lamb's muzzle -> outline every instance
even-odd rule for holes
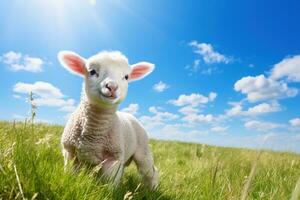
[[[105,80],[104,79],[103,84],[105,87],[102,87],[101,91],[103,95],[109,98],[117,98],[117,92],[118,86],[116,82],[112,80],[107,79],[109,80]]]

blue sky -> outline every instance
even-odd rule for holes
[[[299,2],[295,1],[196,1],[179,1],[89,0],[5,0],[0,2],[0,66],[0,119],[6,120],[23,119],[28,116],[29,106],[26,102],[27,92],[34,91],[38,106],[37,119],[44,122],[64,124],[69,114],[79,102],[82,81],[80,77],[72,75],[59,65],[56,54],[61,50],[72,50],[85,57],[91,56],[102,50],[118,50],[127,56],[131,64],[141,61],[148,61],[156,64],[156,69],[151,75],[142,80],[130,84],[127,98],[120,106],[120,110],[131,112],[142,121],[152,138],[187,141],[227,146],[259,148],[269,148],[277,150],[287,150],[300,152],[300,51]]]

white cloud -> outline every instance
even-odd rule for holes
[[[208,97],[202,95],[197,93],[193,93],[189,95],[187,95],[183,94],[178,97],[178,99],[174,100],[170,100],[169,102],[174,105],[177,106],[184,106],[189,105],[193,107],[195,107],[201,104],[206,104],[211,101],[214,101],[217,96],[217,94],[213,92],[211,92]]]
[[[287,78],[288,81],[299,82],[300,82],[300,55],[297,55],[292,57],[284,59],[282,61],[275,65],[271,71],[270,79],[271,78],[277,80],[283,78]]]
[[[62,99],[53,97],[49,98],[41,97],[36,97],[38,98],[34,99],[34,104],[35,102],[37,106],[43,106],[58,107],[62,107],[67,106],[68,108],[61,108],[62,111],[64,111],[68,110],[70,106],[73,106],[75,102],[75,100],[73,99]]]
[[[192,41],[188,44],[196,49],[193,51],[201,56],[206,64],[219,63],[223,63],[228,64],[231,60],[230,58],[214,50],[213,46],[211,44],[205,43],[200,43],[196,41]]]
[[[219,63],[223,63],[227,64],[233,61],[233,59],[222,54],[214,50],[213,46],[211,44],[205,43],[200,43],[196,41],[192,41],[188,44],[194,49],[194,53],[198,56],[197,57],[193,62],[191,65],[187,65],[185,68],[190,71],[189,75],[191,76],[194,73],[200,72],[201,74],[206,75],[211,75],[215,73],[221,73],[222,71],[223,70],[219,70],[217,66],[213,66],[212,64]]]
[[[73,105],[66,105],[60,108],[59,110],[62,111],[66,112],[71,113],[75,111],[77,107],[72,104]]]
[[[217,93],[213,92],[209,93],[209,97],[208,95],[209,101],[214,101],[216,98],[217,97]]]
[[[272,103],[261,103],[252,107],[248,108],[247,110],[243,110],[243,107],[241,102],[232,104],[232,108],[229,109],[225,111],[227,116],[256,116],[270,113],[275,112],[281,111],[282,109],[280,105],[277,101],[273,101]]]
[[[198,142],[199,144],[199,138],[206,137],[209,133],[209,131],[205,129],[204,130],[196,129],[188,127],[184,124],[180,124],[174,123],[176,124],[167,124],[156,129],[149,131],[149,134],[151,138],[156,138],[161,140],[165,140],[186,141]]]
[[[155,106],[151,106],[150,108],[149,106],[149,110],[148,108],[149,112],[153,113],[157,113],[158,111],[156,107]]]
[[[200,70],[200,61],[202,60],[198,59],[195,59],[192,65],[188,65],[184,68],[190,71],[195,73],[198,72],[199,68]]]
[[[2,55],[1,59],[3,63],[7,65],[11,71],[18,71],[22,70],[36,73],[42,71],[42,66],[44,65],[44,61],[40,58],[35,57],[31,57],[27,55],[23,55],[20,53],[19,53],[11,51]]]
[[[225,132],[228,128],[229,127],[218,126],[214,126],[216,127],[212,127],[210,130],[213,132],[218,132],[216,133]]]
[[[13,91],[19,93],[27,94],[31,92],[32,92],[35,94],[45,98],[50,97],[56,98],[60,98],[64,97],[64,96],[58,88],[47,82],[39,81],[38,81],[33,84],[23,83],[24,82],[19,82],[16,84],[15,85]]]
[[[291,119],[289,122],[292,126],[297,127],[299,127],[300,125],[300,118],[293,118],[295,119]]]
[[[11,51],[9,52],[8,52],[2,55],[1,59],[4,64],[9,64],[16,63],[20,61],[22,57],[22,54],[20,53],[18,53]]]
[[[217,93],[211,92],[208,96],[204,96],[200,94],[197,94],[193,93],[189,95],[181,95],[175,100],[171,100],[168,102],[176,106],[185,106],[178,110],[180,113],[184,115],[181,119],[182,120],[189,123],[189,124],[198,123],[206,123],[211,122],[216,119],[215,118],[212,114],[206,114],[208,115],[202,114],[197,114],[201,111],[197,108],[197,106],[206,104],[215,100],[217,96]]]
[[[239,104],[235,104],[232,106],[233,107],[225,111],[226,115],[229,116],[236,116],[240,115],[243,111],[242,105]]]
[[[254,121],[249,121],[244,124],[245,128],[250,129],[252,129],[258,131],[268,131],[282,127],[282,125],[275,123],[259,121],[253,120]]]
[[[179,118],[178,115],[168,112],[158,111],[156,107],[150,107],[149,110],[149,112],[151,112],[155,114],[154,118],[155,117],[157,119],[159,119],[159,121],[163,121],[174,120]]]
[[[161,135],[162,134],[169,136],[172,136],[172,140],[173,139],[174,139],[173,137],[177,137],[179,136],[183,137],[183,139],[187,137],[192,138],[190,137],[196,136],[205,135],[209,133],[207,131],[193,130],[188,130],[188,128],[183,124],[168,124],[164,126],[159,130]]]
[[[150,113],[154,113],[155,114],[161,111],[158,110],[163,110],[163,108],[154,106],[152,106],[148,108],[148,110]]]
[[[158,126],[167,124],[166,123],[166,122],[178,119],[180,117],[177,115],[169,112],[159,111],[162,109],[157,107],[151,106],[153,107],[149,107],[149,112],[153,114],[153,115],[150,116],[146,115],[142,116],[139,118],[142,123],[147,129],[151,129]]]
[[[158,92],[162,92],[169,88],[170,86],[165,83],[161,81],[160,82],[155,84],[153,87],[154,90]]]
[[[139,108],[139,105],[135,103],[130,104],[128,107],[122,109],[121,111],[124,112],[131,113],[129,114],[136,115]]]
[[[245,113],[245,115],[257,115],[269,113],[281,111],[281,109],[280,105],[276,102],[275,102],[271,104],[267,103],[262,103],[255,106],[254,107],[250,107]]]
[[[62,111],[67,111],[65,112],[73,111],[75,108],[74,103],[75,105],[75,100],[70,98],[66,99],[65,97],[60,90],[60,89],[47,82],[38,81],[32,84],[20,82],[14,85],[13,91],[16,93],[20,94],[24,94],[28,95],[31,91],[34,95],[34,99],[33,104],[34,102],[37,106],[41,106],[60,107],[61,112]]]
[[[258,75],[260,76],[254,76],[256,77],[250,76],[244,77],[236,82],[233,88],[237,91],[247,95],[247,99],[251,102],[255,102],[265,100],[277,99],[281,98],[292,97],[296,96],[298,94],[298,90],[295,88],[289,88],[286,83],[277,81],[269,78],[267,78],[263,75]]]
[[[204,115],[205,114],[190,114],[185,116],[181,119],[189,123],[205,123],[212,122],[214,120],[214,116],[211,114]]]
[[[199,69],[200,63],[200,59],[196,59],[196,61],[195,59],[191,68],[192,71],[197,72]]]
[[[283,59],[282,61],[274,65],[270,72],[269,78],[262,74],[257,76],[250,76],[244,77],[235,83],[234,88],[237,91],[247,95],[247,99],[251,102],[266,100],[274,100],[282,98],[293,97],[297,95],[299,91],[297,88],[288,87],[287,83],[288,81],[293,82],[300,82],[300,54],[295,56]]]
[[[17,99],[21,99],[21,96],[19,95],[14,94],[13,97]]]
[[[196,114],[201,111],[198,110],[200,109],[197,109],[191,106],[186,106],[181,108],[180,107],[179,112],[182,113],[184,115]]]
[[[204,75],[211,75],[215,73],[221,73],[222,71],[217,68],[219,67],[208,65],[204,65],[200,66],[200,64],[201,60],[199,59],[195,59],[192,65],[186,65],[185,70],[186,68],[189,72],[190,70],[189,76],[190,76],[194,73],[195,73],[199,72]]]
[[[147,130],[152,129],[158,126],[163,125],[164,125],[164,123],[161,118],[160,118],[155,115],[153,116],[144,115],[139,118],[139,119],[143,125],[144,125]]]

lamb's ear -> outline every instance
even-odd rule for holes
[[[132,70],[130,75],[129,76],[129,81],[135,81],[143,78],[148,75],[153,71],[155,67],[154,64],[146,62],[142,62],[135,64],[131,66]]]
[[[85,65],[86,62],[84,58],[83,58],[77,54],[71,51],[60,51],[58,54],[58,58],[62,66],[72,73],[82,76],[87,72]]]

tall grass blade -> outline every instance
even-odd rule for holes
[[[19,189],[23,200],[25,200],[24,194],[22,189],[19,177],[19,175],[18,175],[16,166],[14,163],[13,168],[14,166],[14,170],[16,177]]]
[[[297,182],[294,190],[292,194],[291,200],[299,200],[300,198],[300,176]]]
[[[246,200],[248,196],[249,191],[251,186],[251,184],[256,174],[257,170],[258,163],[261,155],[262,153],[262,151],[260,151],[257,156],[256,160],[255,160],[253,165],[251,169],[251,171],[243,188],[242,194],[241,196],[241,200]]]

